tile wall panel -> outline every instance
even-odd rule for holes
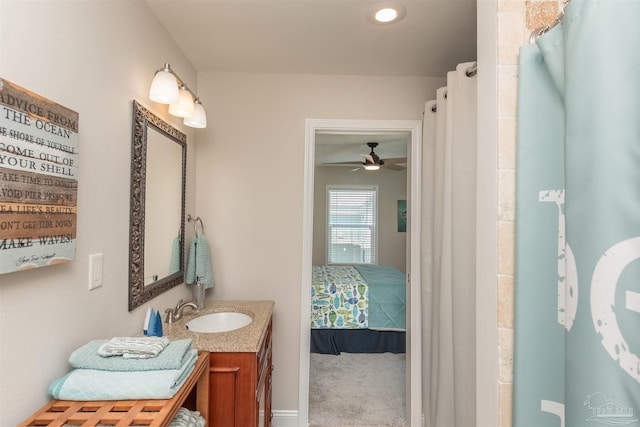
[[[514,261],[516,136],[517,77],[518,51],[521,45],[528,43],[532,30],[553,24],[561,9],[563,1],[559,0],[536,1],[532,0],[498,0],[498,7],[498,145],[499,149],[498,166],[498,243],[499,247],[498,284],[499,393],[499,427],[512,427],[511,413],[513,370],[513,319]]]

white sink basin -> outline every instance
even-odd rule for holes
[[[190,332],[211,333],[226,332],[241,328],[248,325],[252,322],[252,318],[247,314],[236,312],[216,312],[197,317],[187,322],[186,327]]]

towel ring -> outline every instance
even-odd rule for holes
[[[187,220],[189,222],[194,222],[194,229],[195,237],[198,237],[197,225],[199,221],[201,227],[202,233],[203,234],[205,233],[204,226],[203,222],[199,216],[195,218],[194,218],[189,214],[188,213]]]

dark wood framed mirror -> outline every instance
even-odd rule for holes
[[[133,101],[132,143],[131,160],[129,280],[129,311],[130,311],[177,285],[183,283],[185,266],[185,218],[186,162],[187,154],[186,135],[164,121],[136,101]]]

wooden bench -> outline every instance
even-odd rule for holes
[[[52,400],[19,425],[19,427],[44,426],[52,427],[75,426],[91,427],[96,426],[112,426],[123,427],[136,426],[165,427],[169,425],[195,386],[196,392],[196,408],[208,423],[209,393],[209,353],[200,351],[194,370],[179,391],[170,399],[142,400],[107,401],[74,401]]]

